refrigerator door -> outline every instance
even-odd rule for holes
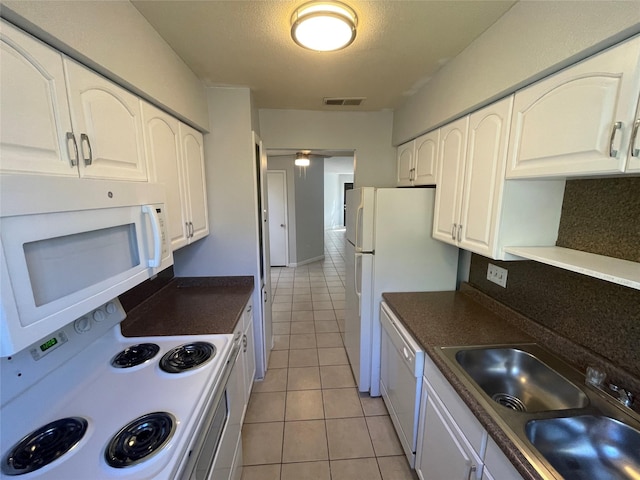
[[[371,368],[371,341],[372,301],[373,255],[365,253],[356,252],[354,245],[347,241],[345,262],[346,266],[345,331],[344,343],[350,363],[359,391],[366,392],[370,390]]]
[[[346,226],[347,240],[356,247],[356,252],[373,252],[374,248],[374,229],[375,197],[376,189],[372,187],[365,187],[351,190],[347,192],[347,222]]]

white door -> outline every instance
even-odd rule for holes
[[[267,172],[267,182],[269,213],[269,224],[270,260],[271,266],[288,266],[288,228],[286,180],[286,171],[282,170],[271,170]]]

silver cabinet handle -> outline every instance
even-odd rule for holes
[[[189,226],[190,222],[185,222],[186,233],[186,237],[189,238],[190,236],[190,228]]]
[[[285,226],[285,224],[280,224],[280,227],[284,228]]]
[[[66,135],[67,144],[67,148],[68,154],[70,159],[71,167],[76,167],[78,163],[78,159],[79,157],[78,152],[78,148],[75,136],[72,132],[67,132]],[[73,158],[69,149],[69,145],[72,141],[74,155]]]
[[[456,231],[457,225],[455,222],[452,227],[451,237],[455,242],[456,236]]]
[[[81,134],[81,146],[82,146],[86,143],[88,149],[89,157],[85,157],[84,152],[84,148],[82,148],[83,157],[85,165],[88,166],[92,164],[92,149],[90,143],[89,137],[85,133]]]
[[[192,222],[189,222],[189,236],[192,237],[194,236],[194,227]]]
[[[611,134],[610,139],[609,152],[609,156],[615,158],[618,154],[618,150],[615,150],[613,147],[614,140],[617,132],[619,130],[622,128],[622,122],[619,121],[614,123]]]
[[[461,234],[463,225],[461,224],[459,225],[458,226],[457,237],[457,241],[460,242],[461,240]]]
[[[635,121],[634,126],[632,132],[630,143],[631,149],[631,155],[634,157],[639,157],[640,155],[640,148],[635,148],[635,145],[638,132],[640,125],[640,118]]]
[[[243,335],[243,353],[246,353],[247,351],[247,344],[248,346],[247,336],[245,335]]]
[[[467,480],[471,480],[471,475],[477,471],[477,466],[473,464],[471,464],[469,469],[467,477]]]

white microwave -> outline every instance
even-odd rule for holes
[[[38,176],[4,175],[0,177],[0,357],[12,355],[52,333],[173,264],[173,258],[166,225],[163,187],[156,184]]]

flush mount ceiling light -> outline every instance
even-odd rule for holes
[[[291,34],[294,41],[302,47],[318,51],[332,51],[344,48],[352,43],[356,35],[357,17],[354,10],[341,2],[333,1],[315,1],[304,4],[293,13],[291,20]]]
[[[297,151],[296,156],[294,163],[296,166],[303,167],[308,167],[310,164],[309,154],[306,154],[302,152],[298,152]]]

